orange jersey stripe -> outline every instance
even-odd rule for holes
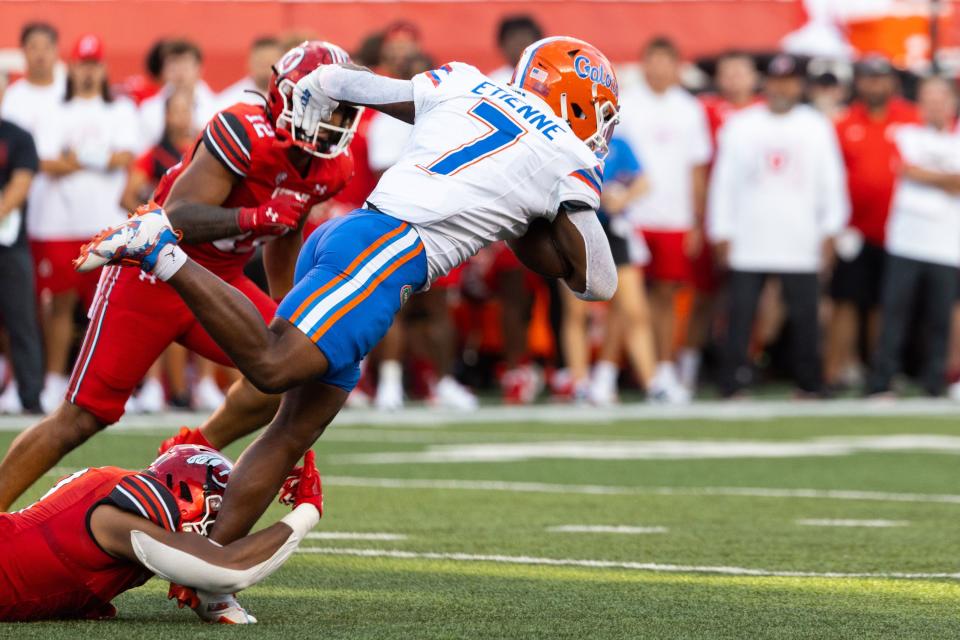
[[[332,278],[329,282],[306,298],[291,316],[290,322],[295,325],[301,320],[304,313],[314,300],[350,275],[353,270],[367,257],[373,252],[390,240],[404,231],[409,225],[405,222],[398,227],[383,235],[357,256],[343,272]]]
[[[317,329],[310,338],[315,342],[340,318],[355,307],[372,293],[380,283],[400,267],[418,255],[423,251],[423,243],[418,243],[417,248],[405,255],[390,266],[375,279],[368,284],[366,288],[349,303],[342,307]]]

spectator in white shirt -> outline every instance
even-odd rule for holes
[[[78,40],[72,53],[64,102],[58,118],[49,124],[40,149],[41,165],[50,177],[42,211],[32,211],[28,219],[28,228],[37,275],[37,287],[41,294],[45,331],[47,376],[41,402],[47,409],[59,405],[67,386],[66,374],[74,329],[74,311],[78,301],[86,306],[91,302],[98,278],[95,274],[77,274],[71,262],[79,253],[81,245],[100,230],[123,221],[127,215],[120,205],[126,170],[133,160],[136,142],[134,105],[126,100],[113,100],[110,94],[101,40],[93,35],[85,35]]]
[[[848,214],[844,169],[834,129],[828,119],[810,106],[799,104],[804,90],[804,72],[798,59],[782,53],[770,61],[765,86],[766,104],[759,104],[732,115],[720,133],[717,159],[711,179],[708,232],[719,261],[730,269],[728,326],[721,385],[726,397],[740,392],[752,379],[747,357],[758,299],[764,284],[770,276],[779,276],[788,313],[796,385],[803,394],[815,394],[821,391],[818,309],[819,289],[818,272],[832,256],[832,238],[845,226]]]
[[[931,396],[942,395],[945,384],[946,358],[952,308],[956,298],[960,252],[960,139],[953,127],[957,109],[957,99],[950,81],[936,77],[925,79],[919,87],[918,102],[922,124],[904,124],[897,128],[894,137],[902,163],[896,184],[886,236],[887,258],[881,297],[882,311],[881,332],[867,388],[868,394],[888,394],[892,377],[899,372],[903,346],[914,310],[920,305],[924,322],[923,338],[926,352],[920,379],[924,391]]]
[[[504,84],[508,83],[511,79],[524,50],[531,44],[543,38],[543,30],[533,17],[527,14],[507,15],[499,23],[497,34],[497,46],[504,60],[504,65],[492,71],[487,75],[494,81]]]
[[[219,108],[224,109],[237,103],[262,104],[262,100],[257,94],[265,96],[268,94],[273,65],[278,62],[284,52],[278,39],[272,36],[265,36],[254,40],[251,45],[248,57],[248,75],[225,89],[218,96]]]
[[[645,47],[643,66],[645,84],[623,92],[621,99],[621,123],[617,130],[644,161],[650,187],[646,195],[633,201],[627,211],[628,218],[646,242],[651,258],[645,270],[650,282],[650,308],[659,362],[651,386],[653,392],[682,397],[684,391],[673,363],[675,311],[674,298],[681,286],[690,282],[692,275],[691,256],[699,255],[703,239],[702,226],[705,201],[707,166],[711,158],[711,141],[704,109],[694,97],[679,85],[680,56],[674,42],[659,36]]]
[[[217,111],[218,105],[217,97],[205,82],[201,79],[202,67],[202,53],[195,43],[184,40],[170,40],[163,48],[161,78],[165,86],[156,94],[141,103],[139,117],[140,139],[137,151],[145,151],[160,141],[164,131],[166,102],[169,95],[175,91],[189,91],[193,97],[193,125],[196,130],[201,130]]]

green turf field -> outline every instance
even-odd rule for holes
[[[312,541],[269,581],[244,593],[241,599],[262,623],[249,629],[203,627],[164,600],[165,585],[155,581],[116,600],[121,616],[113,622],[0,625],[0,638],[120,638],[124,640],[182,637],[337,638],[960,638],[960,423],[954,418],[846,418],[727,421],[681,421],[587,424],[494,424],[333,427],[317,446],[318,463],[325,478],[327,512]],[[163,430],[104,433],[65,460],[62,471],[94,465],[146,466]],[[5,449],[13,434],[0,432],[0,447]],[[272,521],[284,512],[278,505],[266,515]]]

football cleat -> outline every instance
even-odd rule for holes
[[[108,264],[119,264],[129,266],[139,266],[146,271],[152,271],[161,252],[164,248],[179,242],[182,234],[174,231],[162,208],[148,209],[145,205],[122,224],[104,230],[83,246],[79,257],[74,260],[74,268],[80,272],[88,272]]]
[[[199,601],[199,605],[193,609],[200,619],[204,622],[222,624],[257,624],[257,619],[242,607],[233,594],[213,594],[198,590],[197,594]]]

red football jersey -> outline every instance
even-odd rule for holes
[[[111,556],[100,548],[90,533],[89,516],[96,506],[110,504],[145,518],[168,530],[179,529],[179,514],[175,498],[160,481],[144,473],[112,467],[83,469],[62,479],[39,501],[20,511],[0,515],[0,622],[60,618],[111,618],[117,611],[109,602],[118,594],[143,584],[152,574],[138,564]]]
[[[256,207],[285,192],[293,192],[307,196],[310,207],[332,197],[346,185],[353,175],[354,161],[349,150],[333,159],[312,158],[306,174],[302,176],[288,157],[289,147],[278,143],[273,125],[264,106],[238,103],[216,114],[209,122],[187,158],[169,170],[160,182],[154,196],[155,201],[162,205],[175,181],[187,166],[201,144],[233,175],[240,179],[223,202],[224,207]],[[269,240],[273,236],[259,237],[250,232],[236,237],[200,244],[184,244],[183,248],[193,259],[225,279],[239,275],[257,243]]]
[[[889,103],[883,116],[875,119],[861,102],[854,102],[836,123],[837,134],[847,171],[848,189],[851,207],[850,226],[859,229],[866,240],[877,246],[884,247],[886,227],[895,184],[898,162],[898,152],[893,134],[898,126],[919,122],[919,114],[915,106],[901,98],[894,98]]]

